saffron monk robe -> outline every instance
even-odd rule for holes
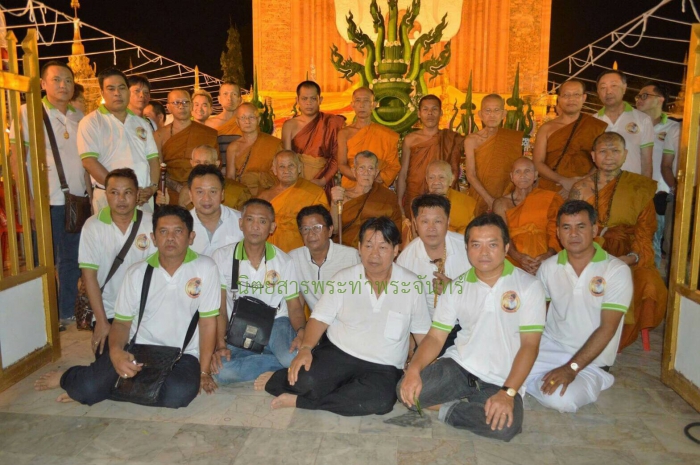
[[[337,152],[338,148],[338,133],[345,123],[345,117],[320,112],[320,106],[322,99],[320,86],[312,81],[304,81],[297,86],[297,104],[300,111],[300,115],[285,122],[282,128],[282,139],[284,149],[291,150],[300,155],[303,166],[302,177],[324,188],[329,196],[330,190],[333,186],[333,180],[338,168]]]
[[[331,211],[335,232],[342,226],[342,244],[352,247],[358,247],[361,226],[367,219],[382,216],[389,217],[401,231],[402,219],[396,195],[389,189],[374,181],[379,175],[377,167],[378,163],[377,156],[367,150],[356,154],[353,169],[357,183],[352,189],[346,189],[341,186],[335,186],[331,191]],[[339,219],[338,210],[339,203],[343,204],[342,214]]]
[[[298,214],[301,209],[308,206],[320,204],[329,209],[329,205],[324,190],[320,187],[300,177],[301,163],[297,154],[287,150],[283,150],[275,155],[272,167],[273,172],[278,180],[274,187],[260,194],[258,198],[269,201],[273,205],[275,213],[276,228],[267,241],[287,253],[304,245],[296,220]]]
[[[626,155],[625,139],[615,132],[606,132],[594,140],[593,160],[598,169],[594,173],[575,184],[570,194],[570,199],[585,200],[593,205],[598,214],[599,237],[595,239],[610,254],[617,257],[631,267],[634,286],[633,304],[625,316],[623,331],[620,343],[620,350],[635,341],[640,330],[654,328],[662,321],[665,313],[667,297],[667,289],[654,265],[654,253],[651,242],[657,225],[653,200],[656,190],[656,182],[646,177],[622,170]]]
[[[572,79],[563,83],[558,90],[558,106],[561,114],[556,118],[546,123],[538,130],[533,151],[533,161],[540,177],[538,187],[558,193],[566,199],[573,184],[589,174],[595,168],[590,156],[594,139],[606,130],[606,124],[600,120],[582,112],[583,105],[587,100],[585,83],[577,79]]]
[[[453,175],[448,187],[451,191],[458,192],[459,188],[458,178],[463,150],[464,137],[457,133],[448,129],[439,130],[439,124],[442,114],[442,101],[434,95],[426,95],[419,100],[418,115],[422,128],[406,135],[403,141],[402,149],[401,168],[397,182],[397,193],[404,217],[408,217],[411,213],[412,199],[429,192],[429,182],[427,178],[428,166],[435,161],[443,161],[448,164]],[[474,212],[469,211],[470,218],[464,223],[464,229],[458,232],[463,233]],[[453,209],[459,207],[453,203]]]
[[[239,123],[242,136],[229,144],[226,150],[226,157],[227,161],[226,174],[227,178],[241,183],[247,186],[253,196],[275,185],[276,180],[271,170],[274,155],[282,149],[282,144],[280,139],[259,131],[259,111],[253,104],[245,102],[237,108],[235,117]]]
[[[191,102],[189,93],[183,89],[176,89],[169,92],[167,106],[168,110],[173,117],[173,122],[154,132],[154,138],[166,166],[166,184],[168,191],[170,204],[179,204],[179,193],[186,182],[192,168],[191,161],[191,155],[194,148],[203,145],[217,146],[217,134],[216,130],[191,120]]]
[[[481,107],[478,113],[484,125],[484,129],[470,135],[465,140],[464,144],[466,177],[470,185],[468,194],[477,200],[477,204],[474,214],[476,216],[492,209],[494,201],[504,195],[510,184],[510,168],[515,160],[522,156],[522,144],[523,132],[506,129],[499,127],[505,116],[504,101],[500,95],[491,94],[482,98]]]
[[[356,115],[355,121],[338,132],[338,169],[343,176],[342,185],[347,189],[352,187],[356,184],[352,168],[356,154],[364,150],[374,153],[378,157],[380,176],[375,180],[387,187],[392,185],[401,167],[398,157],[398,150],[399,134],[394,131],[379,124],[371,122],[371,114],[375,104],[373,91],[365,87],[360,87],[353,92],[351,105]]]
[[[535,182],[538,176],[534,163],[529,158],[521,157],[514,162],[511,172],[511,179],[515,189],[509,194],[498,199],[494,203],[494,212],[501,216],[507,223],[511,239],[511,244],[508,254],[512,263],[530,273],[535,274],[543,261],[557,253],[561,248],[558,241],[556,232],[557,228],[556,223],[557,213],[564,200],[555,192],[534,187]]]

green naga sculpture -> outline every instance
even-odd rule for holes
[[[274,131],[274,122],[275,114],[271,103],[268,105],[267,101],[263,102],[260,99],[258,91],[257,71],[255,69],[254,74],[254,82],[251,103],[259,109],[260,115],[260,121],[259,125],[260,131],[271,135]]]
[[[411,45],[409,35],[420,12],[420,0],[414,0],[399,22],[398,0],[388,0],[389,18],[387,25],[376,0],[372,0],[370,7],[374,31],[377,35],[375,43],[355,24],[351,10],[346,18],[348,25],[348,38],[365,57],[364,64],[358,63],[350,58],[345,59],[339,52],[336,45],[331,46],[331,60],[336,70],[349,82],[353,76],[359,76],[361,86],[372,88],[375,94],[375,100],[378,104],[372,114],[372,120],[401,133],[407,131],[418,119],[416,107],[421,96],[428,94],[428,88],[424,75],[428,72],[431,81],[439,75],[441,70],[449,63],[451,56],[450,42],[446,43],[444,49],[437,57],[433,55],[421,63],[422,56],[426,55],[434,44],[440,41],[446,25],[447,13],[439,24],[428,32],[423,34]]]
[[[472,102],[472,74],[470,71],[470,78],[468,88],[466,94],[465,103],[461,105],[458,110],[455,100],[454,108],[454,112],[449,125],[450,130],[454,130],[463,135],[468,135],[478,131],[478,128],[475,121],[474,110],[476,110],[476,106]],[[464,112],[460,118],[460,123],[455,129],[453,125],[460,109],[464,110]]]
[[[517,66],[512,95],[506,101],[507,105],[516,109],[508,110],[506,116],[504,127],[507,129],[511,129],[524,131],[524,138],[529,138],[534,126],[534,112],[531,108],[531,104],[527,102],[527,112],[523,111],[525,103],[519,96],[519,63]]]

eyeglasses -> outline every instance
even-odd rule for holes
[[[581,98],[583,94],[581,93],[566,93],[568,94],[563,94],[559,97],[562,99],[568,100],[573,99],[579,99]]]
[[[315,224],[317,225],[300,227],[299,230],[302,235],[307,235],[311,232],[314,232],[315,234],[319,234],[322,232],[324,225],[322,224]]]
[[[190,105],[190,101],[182,100],[178,101],[173,101],[168,103],[172,105],[175,107],[187,107]]]
[[[638,94],[640,95],[635,96],[635,101],[639,101],[640,100],[644,101],[648,99],[647,98],[651,96],[658,97],[662,97],[662,95],[645,93]]]

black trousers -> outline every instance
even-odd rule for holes
[[[297,408],[313,410],[325,410],[344,416],[379,415],[391,412],[397,400],[395,391],[397,383],[404,372],[395,367],[368,362],[349,355],[325,338],[313,351],[313,361],[309,372],[302,368],[299,373],[297,382],[292,387],[287,380],[287,368],[274,373],[264,388],[267,392],[275,396],[288,393],[297,395]]]
[[[119,376],[112,364],[108,350],[104,350],[101,355],[96,355],[96,360],[88,366],[75,366],[68,369],[61,377],[60,385],[73,400],[90,406],[110,398],[111,390],[116,383]],[[162,389],[159,402],[152,406],[174,408],[186,407],[199,393],[201,372],[199,360],[191,355],[185,353],[174,366],[172,371],[167,377]]]

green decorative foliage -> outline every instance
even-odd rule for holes
[[[242,55],[242,51],[239,32],[235,26],[231,25],[228,31],[228,36],[226,44],[227,50],[221,54],[220,62],[223,75],[222,80],[225,82],[232,82],[238,84],[241,88],[245,86],[244,69]]]
[[[259,127],[261,131],[268,134],[272,134],[274,131],[274,122],[275,114],[271,103],[268,105],[267,101],[264,102],[260,100],[258,91],[257,72],[255,69],[254,76],[254,82],[251,103],[259,109],[260,119]]]
[[[527,111],[524,111],[525,102],[519,97],[519,64],[518,64],[511,97],[506,100],[506,104],[511,107],[515,107],[515,110],[508,110],[504,126],[504,128],[524,131],[524,137],[528,138],[534,127],[534,112],[531,108],[530,103],[527,103]]]

